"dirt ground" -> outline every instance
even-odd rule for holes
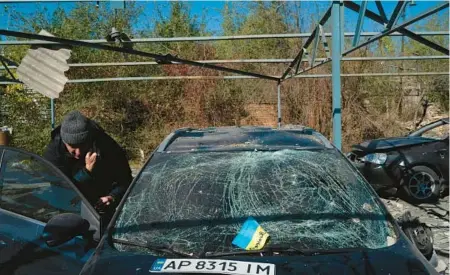
[[[438,257],[445,265],[445,270],[439,273],[442,274],[450,274],[448,266],[449,264],[449,197],[447,196],[439,201],[437,204],[423,204],[416,206],[410,204],[400,199],[382,199],[388,209],[395,218],[398,217],[406,211],[410,211],[413,217],[419,217],[420,221],[428,225],[432,230],[434,237],[434,248]]]

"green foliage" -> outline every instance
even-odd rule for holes
[[[446,112],[449,112],[449,77],[447,76],[442,76],[444,77],[435,78],[431,84],[432,84],[433,89],[428,93],[430,101],[435,103],[440,107]]]
[[[12,86],[3,90],[1,94],[2,111],[2,115],[0,118],[0,125],[6,125],[13,128],[13,138],[10,145],[19,147],[32,152],[42,153],[49,139],[51,127],[50,118],[50,112],[44,112],[50,109],[50,100],[39,95],[34,95],[32,96],[20,87]]]
[[[227,4],[225,9],[222,12],[224,19],[222,26],[225,35],[264,34],[288,33],[289,28],[282,13],[282,9],[283,5],[279,2],[253,2],[241,8],[250,10],[241,21],[234,17],[239,16],[235,11],[236,6],[243,5],[239,2],[233,2]],[[246,58],[284,58],[289,50],[289,42],[285,39],[268,39],[264,40],[227,41],[220,42],[218,55],[222,58],[233,58],[238,56],[242,56]]]
[[[242,91],[239,87],[234,87],[234,85],[226,85],[227,83],[225,81],[225,85],[219,86],[214,90],[206,96],[204,106],[204,112],[207,118],[208,124],[212,126],[221,126],[234,125],[238,124],[242,117],[245,117],[246,115]]]
[[[166,20],[159,10],[159,21],[157,21],[153,32],[156,37],[180,37],[199,36],[201,32],[200,26],[196,17],[191,17],[188,6],[182,2],[174,1],[170,3],[170,15]],[[179,55],[184,58],[188,58],[192,59],[196,58],[192,53],[193,43],[179,43],[161,43],[156,46],[156,50],[161,53],[168,53],[174,55]]]
[[[171,11],[169,17],[166,21],[160,13],[160,21],[156,23],[155,30],[156,34],[162,37],[169,37],[190,36],[199,35],[199,28],[196,21],[196,18],[191,18],[188,7],[182,2],[170,2]]]

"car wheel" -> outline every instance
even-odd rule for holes
[[[397,222],[398,222],[402,230],[410,241],[412,242],[426,259],[429,260],[432,258],[434,252],[433,245],[434,245],[432,229],[425,224],[420,222],[417,218],[413,218],[410,212],[408,211],[398,218]]]
[[[421,224],[413,227],[409,227],[403,228],[404,232],[411,241],[425,257],[428,260],[430,260],[433,254],[433,242],[432,233],[430,228]]]
[[[435,201],[439,199],[440,195],[441,184],[439,176],[433,170],[428,167],[424,166],[416,166],[408,169],[406,176],[401,180],[402,189],[406,196],[405,200],[406,199],[412,202],[418,203],[425,202]]]

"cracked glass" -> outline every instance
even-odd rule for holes
[[[141,173],[129,195],[116,221],[113,238],[161,246],[168,246],[178,251],[197,254],[207,251],[212,252],[225,252],[242,250],[231,244],[247,218],[253,217],[270,236],[267,246],[274,245],[294,245],[299,248],[308,249],[329,249],[362,247],[375,249],[392,245],[397,238],[385,211],[378,202],[373,191],[361,177],[341,155],[334,150],[289,150],[269,151],[202,152],[192,153],[156,153]],[[144,248],[140,248],[116,244],[118,251],[138,251],[159,254]]]
[[[32,218],[43,222],[47,222],[55,215],[63,213],[70,213],[81,214],[81,198],[75,190],[67,183],[66,179],[61,177],[53,168],[31,155],[22,152],[11,150],[5,150],[0,168],[0,208]]]

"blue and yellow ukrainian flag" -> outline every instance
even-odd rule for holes
[[[233,240],[232,244],[246,250],[259,250],[263,248],[269,236],[269,235],[259,224],[254,218],[250,217],[245,221],[242,227],[237,236]]]

